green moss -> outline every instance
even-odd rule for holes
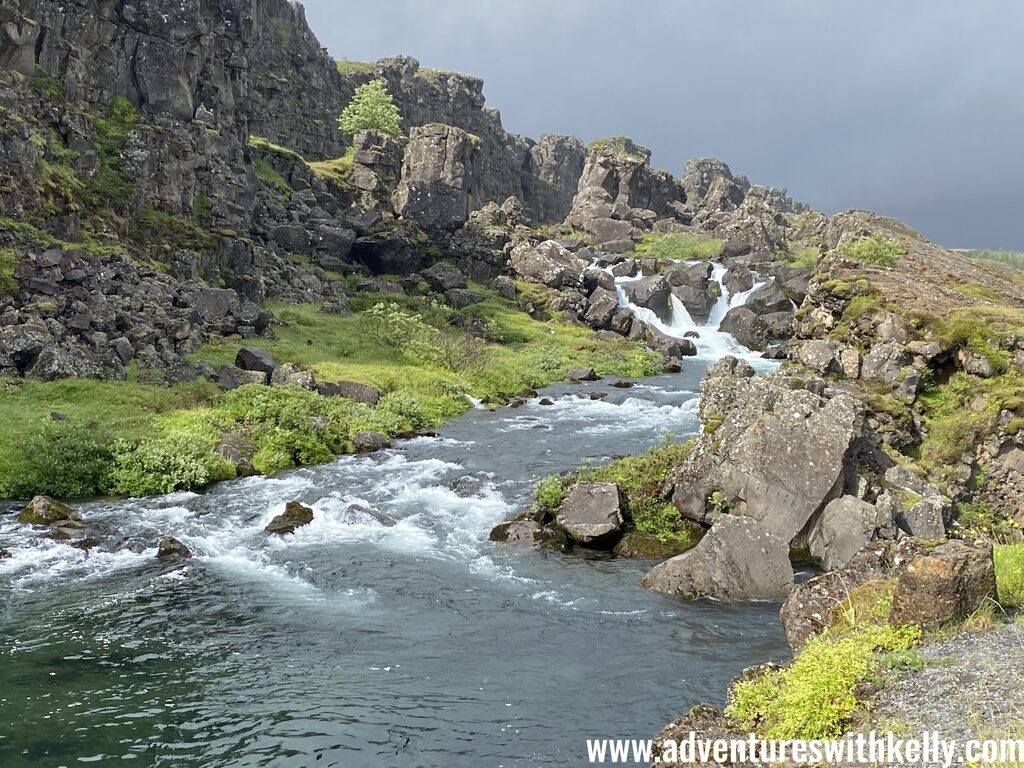
[[[122,157],[128,136],[138,125],[138,112],[132,103],[120,95],[113,99],[105,114],[94,119],[95,138],[99,167],[89,184],[89,193],[94,205],[101,207],[109,207],[125,203],[132,197],[133,185],[123,168]]]
[[[147,246],[154,245],[175,249],[185,249],[204,250],[212,247],[216,241],[213,235],[193,222],[147,206],[129,220],[129,236],[134,240]]]
[[[299,153],[287,148],[273,143],[263,137],[255,136],[250,136],[248,142],[251,147],[280,155],[283,157],[293,161],[305,163],[304,159]]]
[[[994,430],[998,415],[1007,401],[1012,405],[1024,386],[1024,375],[1017,369],[1007,374],[989,379],[981,379],[962,373],[955,374],[945,385],[928,387],[918,399],[925,409],[926,437],[921,445],[921,459],[927,468],[940,469],[958,461],[960,456],[971,449],[980,439]]]
[[[282,174],[275,169],[266,159],[258,157],[253,160],[253,165],[259,178],[269,186],[275,189],[286,197],[290,197],[293,191],[292,187]]]
[[[1018,338],[1024,334],[1024,308],[1006,306],[977,306],[967,309],[955,310],[943,319],[928,318],[926,323],[947,346],[962,346],[986,358],[997,372],[1007,372],[1012,364],[1012,357],[1005,347],[1009,338]]]
[[[881,666],[881,653],[906,652],[920,640],[920,631],[909,627],[869,626],[836,639],[821,637],[812,638],[789,667],[768,672],[753,679],[740,682],[732,689],[732,701],[725,713],[764,739],[811,739],[836,738],[842,734],[861,705],[856,692],[857,686],[875,673]]]
[[[353,162],[356,151],[356,147],[350,147],[342,157],[333,160],[308,162],[308,166],[317,175],[341,185],[346,185],[353,168]]]
[[[857,239],[840,247],[840,252],[847,257],[864,263],[882,267],[893,267],[904,254],[903,246],[896,240],[882,235],[873,235]]]
[[[593,150],[610,150],[621,153],[629,152],[630,147],[634,145],[629,138],[624,136],[611,137],[595,139],[589,144],[589,148]]]
[[[996,574],[998,597],[1001,604],[1005,607],[1024,608],[1024,543],[996,545],[993,551]]]
[[[0,248],[0,297],[12,294],[18,289],[18,284],[14,276],[18,264],[20,260],[20,255],[16,250],[8,248]]]
[[[645,233],[634,251],[639,257],[670,261],[694,261],[711,259],[721,251],[723,244],[722,240],[693,233]]]

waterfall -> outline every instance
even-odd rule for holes
[[[714,264],[711,279],[720,285],[720,296],[704,325],[698,325],[692,318],[685,306],[674,294],[670,294],[671,320],[665,323],[653,310],[631,303],[623,286],[640,279],[644,276],[614,278],[620,307],[629,309],[635,317],[668,336],[682,339],[689,333],[697,333],[697,337],[690,337],[697,347],[699,359],[717,359],[729,355],[761,364],[765,362],[761,357],[761,353],[749,349],[739,344],[731,334],[719,330],[721,324],[729,310],[744,305],[752,293],[765,284],[756,273],[754,286],[749,290],[730,297],[722,280],[729,269],[722,264]],[[606,271],[611,272],[610,266]]]

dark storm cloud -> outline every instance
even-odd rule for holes
[[[654,150],[654,164],[678,173],[689,156],[717,156],[757,182],[780,186],[826,212],[859,206],[899,217],[947,246],[1024,248],[1020,209],[1024,198],[1024,62],[1019,41],[1024,28],[1024,4],[1016,0],[857,0],[631,0],[379,0],[375,2],[304,1],[311,25],[334,56],[364,61],[401,53],[416,57],[425,65],[482,76],[489,105],[501,108],[506,129],[532,136],[545,132],[568,133],[587,139],[624,133]]]

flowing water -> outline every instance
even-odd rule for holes
[[[697,431],[697,392],[707,361],[688,361],[683,373],[646,379],[630,390],[610,388],[608,382],[551,388],[552,407],[533,400],[520,409],[475,410],[448,424],[438,437],[414,439],[377,455],[343,458],[329,465],[223,484],[204,495],[181,494],[155,499],[82,504],[81,514],[122,538],[150,542],[174,534],[198,554],[184,569],[159,566],[152,550],[88,553],[38,538],[9,515],[0,516],[0,543],[14,553],[0,567],[0,767],[97,765],[214,767],[227,766],[571,766],[585,764],[585,739],[595,737],[646,738],[696,702],[720,702],[727,682],[747,665],[787,655],[776,606],[685,603],[641,590],[635,583],[652,563],[508,549],[487,541],[489,529],[524,505],[538,476],[646,449],[668,433],[681,437]],[[315,522],[287,537],[268,537],[262,527],[293,498],[314,507]],[[593,389],[609,393],[605,401],[579,397]]]

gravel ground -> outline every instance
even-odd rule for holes
[[[876,698],[873,721],[878,724],[903,723],[910,732],[937,731],[945,738],[960,739],[1008,736],[1024,738],[1024,624],[1008,624],[984,633],[966,634],[920,649],[930,663],[922,670],[903,674]]]

